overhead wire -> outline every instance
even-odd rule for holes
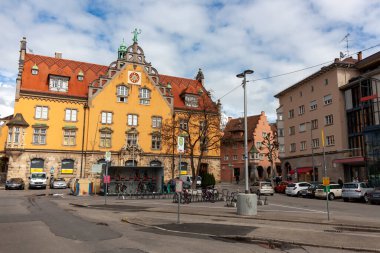
[[[303,71],[310,69],[333,62],[333,60],[331,60],[322,63],[307,67],[289,72],[284,73],[272,76],[256,79],[248,80],[245,82],[255,82],[263,80],[266,80],[279,77],[288,75]],[[231,93],[243,85],[243,83],[236,86],[222,96],[217,100],[219,100],[223,99],[223,98]],[[355,53],[353,53],[349,55],[346,56],[349,57],[353,55],[360,53],[358,52],[363,52],[374,48],[380,46],[380,42],[379,44],[377,44],[368,48],[366,48]]]

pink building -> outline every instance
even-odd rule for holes
[[[261,114],[247,117],[248,153],[248,168],[250,180],[261,180],[270,178],[281,173],[279,165],[279,170],[273,171],[271,163],[268,159],[267,155],[268,151],[263,144],[264,137],[269,134],[272,136],[276,131],[271,124],[270,125],[264,112],[261,112]],[[229,119],[229,120],[224,130],[224,133],[221,144],[221,180],[224,182],[231,182],[235,181],[238,175],[241,181],[245,178],[244,171],[245,171],[244,150],[244,118],[238,118],[236,119]]]

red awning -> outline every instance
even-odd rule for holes
[[[333,163],[348,164],[364,164],[364,157],[349,157],[351,158],[347,158],[337,159],[333,160]]]
[[[302,167],[295,169],[298,171],[296,172],[300,174],[310,172],[314,169],[311,167]]]

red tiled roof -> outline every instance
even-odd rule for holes
[[[100,76],[106,74],[108,67],[100,65],[70,60],[31,54],[26,54],[24,64],[24,69],[22,73],[22,78],[21,91],[30,91],[48,93],[62,95],[62,96],[87,97],[89,84]],[[70,82],[68,93],[54,92],[49,90],[49,74],[70,77],[69,84]],[[38,67],[39,71],[38,75],[32,75],[31,70],[35,63]],[[79,81],[77,78],[79,71],[82,71],[84,75],[83,81]]]
[[[87,98],[89,85],[100,76],[106,74],[108,67],[106,66],[82,62],[65,59],[44,56],[31,54],[26,54],[24,64],[24,69],[22,75],[21,91],[30,92],[37,92],[47,94],[52,94],[70,97],[78,97]],[[176,77],[165,75],[159,75],[160,79],[160,83],[165,84],[170,83],[172,87],[172,92],[174,99],[174,109],[189,109],[185,106],[183,95],[188,94],[199,95],[199,91],[202,90],[202,99],[198,100],[200,101],[198,110],[202,110],[202,105],[207,103],[206,107],[211,110],[216,112],[217,110],[216,105],[207,94],[207,92],[200,81],[191,79]],[[49,74],[69,77],[69,89],[67,93],[57,92],[49,90]],[[38,65],[39,71],[38,75],[32,75],[31,70],[34,64]],[[83,81],[79,81],[77,78],[79,71],[82,71],[84,75]],[[192,111],[198,108],[191,107]]]
[[[200,96],[198,109],[202,110],[204,104],[211,110],[214,108],[216,111],[216,105],[210,100],[212,99],[208,97],[207,92],[200,81],[192,79],[183,78],[170,76],[166,75],[160,75],[160,81],[162,84],[166,84],[170,83],[172,87],[172,93],[174,97],[174,108],[179,109],[190,109],[185,104],[183,96],[185,94],[190,94]],[[190,107],[192,110],[196,110],[197,108]],[[200,94],[200,90],[202,91],[201,96]]]
[[[224,130],[224,134],[222,139],[226,141],[230,139],[235,141],[244,140],[244,135],[238,136],[237,136],[232,133],[241,131],[240,132],[244,133],[244,118],[239,118],[235,119],[231,119],[227,124]],[[248,116],[247,119],[247,134],[248,140],[251,140],[253,136],[253,133],[260,118],[261,114],[260,115]]]

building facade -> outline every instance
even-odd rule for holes
[[[349,147],[347,136],[347,126],[344,105],[344,96],[339,88],[346,84],[350,79],[358,75],[359,71],[354,66],[357,61],[351,58],[342,60],[336,59],[333,63],[325,67],[274,96],[279,99],[280,106],[277,110],[278,124],[278,134],[280,137],[280,150],[283,174],[287,175],[288,179],[299,181],[321,181],[326,169],[328,176],[334,181],[344,177],[344,166],[336,161],[344,156]]]
[[[368,179],[373,185],[380,186],[380,131],[380,106],[379,102],[380,86],[380,53],[376,53],[358,62],[355,66],[360,72],[360,75],[352,79],[345,85],[341,88],[345,97],[345,106],[348,130],[348,141],[349,149],[345,157],[336,161],[343,164],[345,173],[344,178],[348,180],[355,178],[362,180]]]
[[[248,166],[249,180],[262,180],[269,179],[277,175],[281,175],[281,171],[272,169],[272,164],[267,155],[268,150],[263,143],[266,136],[275,134],[271,125],[267,120],[265,112],[260,113],[262,114],[247,117],[247,132]],[[221,151],[221,180],[225,182],[231,182],[235,180],[237,176],[241,179],[245,178],[244,142],[244,118],[238,118],[236,119],[229,119],[223,133]],[[276,158],[274,167],[280,162]]]
[[[123,42],[119,48],[117,59],[108,66],[93,64],[65,59],[58,53],[53,57],[30,54],[26,52],[26,41],[25,37],[21,42],[14,115],[1,119],[5,123],[0,126],[0,149],[2,166],[8,178],[19,177],[26,179],[32,172],[46,172],[56,177],[72,178],[77,177],[90,177],[94,167],[104,163],[105,151],[111,152],[111,165],[124,167],[149,166],[162,167],[165,181],[179,174],[179,157],[175,147],[166,147],[171,144],[162,141],[162,127],[164,123],[173,119],[182,111],[202,110],[203,105],[197,101],[208,101],[210,112],[216,120],[220,120],[219,105],[213,102],[204,86],[204,77],[200,69],[196,79],[191,79],[161,75],[152,65],[146,61],[144,52],[137,42],[137,38],[131,46],[127,47]],[[219,149],[215,149],[203,155],[201,162],[207,164],[207,172],[213,173],[216,178],[220,180],[220,159]],[[183,154],[181,168],[191,175],[191,170],[185,164],[190,164],[189,155]],[[192,156],[200,156],[199,148]],[[202,91],[194,94],[190,90]]]

